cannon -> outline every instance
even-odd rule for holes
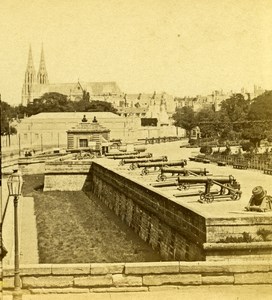
[[[158,162],[154,162],[138,163],[138,168],[143,168],[141,174],[142,175],[147,175],[149,172],[150,174],[150,168],[154,168],[154,171],[160,170],[162,167],[171,166],[179,166],[183,167],[188,164],[186,160],[178,160],[180,161],[176,161]]]
[[[130,164],[130,167],[128,167],[132,170],[138,167],[138,163],[151,162],[164,162],[168,160],[167,157],[168,156],[159,156],[161,157],[157,157],[153,158],[151,157],[141,158],[123,159],[122,159],[119,164],[122,165],[126,164]]]
[[[256,186],[252,191],[252,195],[247,206],[244,208],[248,211],[256,211],[260,212],[271,211],[272,209],[272,196],[268,196],[266,191],[260,186]]]
[[[135,157],[135,159],[140,158],[138,159],[143,158],[148,158],[152,157],[152,153],[144,153],[142,154],[136,154],[124,155],[120,155],[109,157],[108,158],[115,160],[134,159]]]
[[[166,174],[171,174],[170,180],[171,179],[173,179],[175,175],[179,175],[181,174],[185,176],[194,175],[192,176],[202,175],[200,176],[209,175],[207,174],[211,175],[208,170],[200,168],[188,169],[182,168],[184,169],[170,168],[162,167],[161,170],[161,174],[158,175],[157,181],[163,181],[170,177],[167,177]]]
[[[109,158],[112,157],[122,156],[131,155],[136,155],[140,152],[136,151],[132,151],[128,152],[121,152],[109,153],[105,153],[105,156]]]
[[[240,185],[232,175],[228,176],[200,176],[196,177],[188,176],[178,177],[178,189],[180,190],[184,189],[185,190],[190,188],[190,186],[204,185],[205,189],[204,192],[201,192],[199,201],[202,203],[211,203],[214,199],[229,200],[240,200],[242,192],[240,190]],[[211,193],[211,188],[214,184],[220,187],[219,193],[215,194]]]

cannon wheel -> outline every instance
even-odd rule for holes
[[[131,169],[129,170],[134,170],[136,168],[134,163],[132,163],[129,168]]]
[[[241,197],[241,193],[239,192],[237,192],[233,194],[231,198],[233,200],[239,200]]]
[[[186,190],[190,188],[190,185],[186,183],[183,183],[179,185],[178,189],[181,190]]]
[[[158,180],[162,181],[166,180],[167,177],[163,174],[159,174],[158,176]]]
[[[204,200],[208,203],[212,203],[214,201],[214,197],[213,194],[209,193],[208,193],[204,195]]]
[[[206,193],[202,192],[200,194],[200,199],[202,202],[205,198],[205,194]]]
[[[147,175],[149,171],[147,170],[149,169],[143,168],[142,172],[140,173],[143,175]]]

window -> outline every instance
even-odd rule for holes
[[[88,140],[86,139],[81,139],[80,138],[79,143],[80,148],[83,147],[88,147]]]

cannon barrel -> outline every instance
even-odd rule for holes
[[[205,175],[209,173],[209,171],[204,168],[205,169],[200,168],[184,169],[186,168],[178,169],[164,167],[162,168],[161,169],[161,173],[182,174],[193,173],[198,175],[201,174]]]
[[[133,159],[148,158],[152,157],[152,153],[144,153],[146,154],[142,154],[126,155],[121,155],[110,157],[108,158],[111,158],[115,160],[120,159]]]
[[[188,183],[192,184],[201,183],[205,184],[209,182],[210,181],[221,183],[221,184],[226,183],[232,183],[234,179],[232,176],[202,176],[196,177],[188,176],[184,176],[182,177],[178,177],[178,183],[180,184],[184,183]]]
[[[160,156],[162,157],[151,158],[153,157],[148,158],[150,157],[142,158],[144,157],[139,158],[125,159],[123,160],[123,164],[135,163],[148,162],[152,162],[167,161],[167,157],[165,156]]]
[[[109,153],[105,153],[106,158],[107,157],[120,156],[132,155],[136,155],[139,153],[136,151],[131,151],[129,152],[123,152]]]
[[[178,185],[177,181],[170,181],[166,182],[154,183],[153,182],[152,187],[157,187],[155,188],[160,187],[167,187],[174,186],[178,186]]]
[[[186,162],[185,160],[179,160],[181,161],[176,161],[160,162],[153,162],[139,163],[138,166],[139,168],[144,167],[155,167],[172,166],[183,166],[187,163]]]

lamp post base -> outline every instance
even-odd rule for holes
[[[13,291],[12,296],[13,296],[13,300],[22,300],[22,291],[20,290],[16,291]]]

